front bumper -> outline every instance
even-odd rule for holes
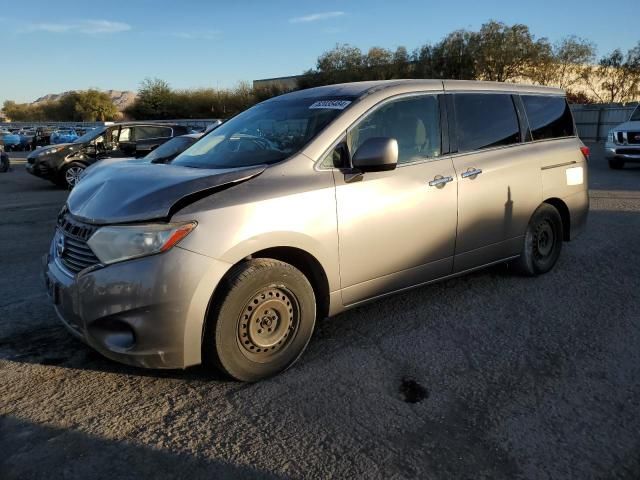
[[[622,160],[626,162],[640,162],[640,145],[619,145],[607,142],[605,145],[605,157],[609,160]]]
[[[165,253],[97,268],[83,270],[76,276],[69,275],[54,258],[53,250],[44,259],[44,275],[49,295],[59,318],[72,334],[108,358],[130,365],[152,368],[183,368],[200,362],[201,336],[209,300],[217,283],[230,265],[177,247]]]
[[[53,179],[55,175],[55,170],[50,167],[46,162],[42,162],[35,159],[28,158],[25,167],[26,171],[31,174],[38,177],[48,179]]]

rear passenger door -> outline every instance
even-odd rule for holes
[[[458,224],[454,271],[459,272],[518,254],[522,248],[523,236],[531,214],[541,201],[541,180],[539,163],[529,144],[524,143],[526,133],[516,109],[518,98],[506,93],[478,92],[461,92],[447,96],[455,133],[454,141],[457,152],[453,157],[453,162],[458,178]]]

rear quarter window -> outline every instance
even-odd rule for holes
[[[142,140],[156,138],[167,138],[172,136],[172,129],[168,127],[144,126],[137,126],[136,129],[136,140]]]
[[[559,97],[532,95],[522,95],[521,98],[524,105],[533,140],[539,140],[570,137],[575,135],[573,118],[568,103],[564,97]]]
[[[494,147],[516,144],[521,142],[520,126],[511,94],[493,94],[454,94],[454,101],[459,153]]]

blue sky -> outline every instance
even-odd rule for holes
[[[521,2],[497,0],[489,4],[476,0],[458,0],[454,2],[354,0],[294,1],[285,0],[259,1],[236,0],[232,2],[185,0],[110,0],[106,1],[30,0],[24,2],[0,0],[0,43],[2,54],[0,82],[0,100],[31,101],[44,94],[93,87],[104,89],[135,90],[146,76],[162,78],[177,88],[204,87],[232,87],[239,81],[295,74],[314,66],[318,55],[338,43],[349,43],[365,50],[372,46],[393,48],[403,44],[410,50],[427,42],[435,42],[451,31],[459,28],[476,29],[489,19],[527,24],[536,37],[545,36],[554,41],[566,35],[575,34],[595,41],[600,55],[620,46],[626,51],[640,40],[637,16],[629,13],[637,10],[637,0],[620,0],[612,7],[600,1],[580,0]]]

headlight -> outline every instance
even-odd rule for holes
[[[65,148],[63,147],[55,147],[53,148],[48,148],[44,149],[36,155],[39,157],[40,156],[53,154],[63,150]]]
[[[607,142],[612,143],[614,142],[614,131],[613,133],[612,131],[608,133],[607,138]]]
[[[87,243],[98,258],[104,265],[163,252],[169,250],[190,233],[197,226],[196,222],[175,224],[151,224],[135,226],[110,226],[99,228],[91,237]]]

